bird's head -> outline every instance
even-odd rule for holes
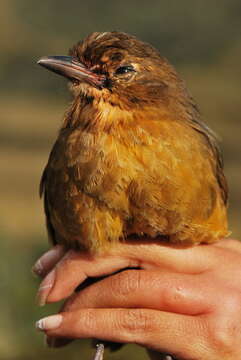
[[[165,58],[161,57],[158,51],[150,45],[137,39],[136,37],[120,32],[95,32],[82,41],[78,42],[70,51],[68,56],[50,56],[41,58],[38,63],[50,70],[66,77],[71,81],[71,87],[75,97],[85,97],[89,100],[102,101],[125,110],[146,105],[154,106],[161,103],[170,101],[170,91],[179,93],[178,89],[183,89],[182,81],[178,77],[174,69]]]

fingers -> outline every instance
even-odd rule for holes
[[[213,291],[200,274],[199,277],[191,275],[170,273],[163,271],[127,270],[106,278],[79,292],[74,294],[67,300],[62,308],[61,312],[73,312],[85,308],[147,308],[191,315],[205,314],[211,311],[212,297]],[[62,347],[73,340],[62,338],[47,337],[47,342],[50,347]],[[207,291],[210,296],[205,296]],[[218,302],[217,294],[214,294]],[[223,295],[219,294],[220,298]]]
[[[54,338],[60,346],[67,342],[65,337],[81,338],[94,337],[109,341],[126,342],[134,342],[160,352],[169,353],[178,358],[215,359],[225,358],[225,354],[240,353],[240,318],[239,314],[240,302],[240,257],[230,245],[226,247],[224,244],[195,247],[201,253],[201,257],[205,256],[206,248],[211,255],[206,259],[209,263],[207,270],[191,273],[171,270],[164,266],[155,267],[155,262],[138,260],[141,253],[136,246],[136,258],[129,251],[128,266],[141,265],[143,270],[128,270],[104,279],[75,295],[67,301],[59,317],[50,317],[39,322],[37,327],[46,332],[49,341]],[[118,256],[110,253],[110,258],[124,258],[122,250],[118,249]],[[55,269],[65,264],[62,258]],[[89,263],[95,263],[96,259],[91,258]],[[150,257],[151,252],[147,256],[142,252],[145,259]],[[181,314],[183,307],[187,314]],[[110,266],[109,260],[106,259],[107,265]],[[88,263],[86,275],[90,268]],[[152,252],[155,261],[155,251]],[[107,257],[101,256],[101,261]],[[203,310],[198,312],[198,307]],[[189,302],[192,297],[192,303]]]
[[[192,316],[187,316],[147,309],[84,309],[79,311],[63,313],[40,320],[37,324],[37,328],[46,332],[47,336],[54,337],[89,338],[96,338],[109,341],[128,343],[135,343],[162,352],[170,353],[176,357],[185,358],[186,354],[192,353],[195,359],[200,347],[203,347],[202,339],[198,342],[193,343],[193,336],[199,333],[199,324],[197,318]]]
[[[152,269],[159,268],[178,273],[197,274],[207,271],[210,267],[215,267],[218,260],[217,251],[224,251],[221,245],[196,246],[189,248],[175,248],[158,243],[140,242],[135,241],[125,243],[120,243],[113,247],[108,254],[91,256],[86,253],[77,252],[70,250],[63,256],[65,251],[63,247],[59,245],[44,255],[36,264],[34,269],[42,267],[38,272],[42,274],[48,274],[41,284],[38,293],[38,301],[40,305],[50,302],[58,301],[71,295],[77,286],[83,282],[88,277],[98,277],[110,274],[127,267],[139,267],[143,269]],[[225,257],[233,255],[231,249],[229,254],[225,250]]]
[[[191,315],[198,315],[208,313],[211,309],[210,299],[212,299],[212,289],[205,280],[200,277],[185,274],[183,275],[162,271],[126,270],[98,282],[73,295],[65,304],[62,310],[71,312],[83,308],[145,308],[154,309],[176,313]],[[209,292],[209,297],[206,296],[206,292]]]
[[[133,260],[126,258],[128,257],[112,256],[92,257],[86,253],[77,252],[70,250],[65,255],[54,268],[45,278],[40,285],[37,296],[39,305],[43,305],[50,302],[55,302],[67,297],[73,293],[77,286],[89,277],[98,277],[113,273],[121,269],[128,267],[135,267],[139,264]]]
[[[109,251],[108,255],[98,255],[92,256],[83,252],[68,251],[65,255],[48,274],[41,284],[38,293],[38,301],[40,305],[44,305],[45,303],[58,301],[71,295],[77,286],[83,282],[88,277],[99,277],[105,275],[111,274],[121,269],[129,267],[139,267],[143,269],[154,269],[159,268],[170,271],[181,273],[199,274],[206,271],[213,263],[214,251],[218,249],[211,246],[197,246],[190,248],[175,248],[157,243],[128,241],[128,243],[120,243],[115,246]],[[49,259],[49,254],[45,254],[41,262],[46,264],[45,271],[51,268],[58,257],[62,256],[64,250],[61,249],[56,251],[56,256],[52,256],[51,261]]]
[[[213,260],[213,251],[210,249],[213,248],[214,252],[216,247],[233,250],[236,252],[241,252],[240,242],[232,239],[224,239],[216,243],[207,246],[203,245],[184,248],[179,246],[176,247],[170,244],[166,244],[159,241],[130,240],[124,243],[120,243],[110,250],[109,255],[116,256],[114,255],[127,257],[138,260],[141,263],[151,266],[162,266],[174,271],[190,273],[196,273],[204,271]],[[34,273],[42,277],[49,273],[66,252],[65,248],[61,245],[56,245],[42,256],[35,264],[32,269]]]

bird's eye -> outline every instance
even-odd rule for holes
[[[131,65],[125,65],[127,66],[122,66],[117,69],[115,73],[117,75],[125,74],[129,72],[134,72],[135,70],[133,66]]]

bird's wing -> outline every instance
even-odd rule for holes
[[[192,120],[191,126],[202,135],[212,153],[213,156],[211,158],[213,161],[214,172],[216,176],[218,184],[219,184],[221,194],[224,204],[227,205],[228,197],[228,187],[226,179],[223,170],[223,159],[221,151],[218,144],[217,138],[214,132],[203,122],[199,120]]]
[[[186,95],[185,99],[183,103],[188,111],[187,112],[186,120],[192,128],[200,134],[210,152],[210,160],[212,161],[213,171],[216,177],[220,190],[220,194],[222,198],[224,205],[227,205],[228,199],[228,187],[226,179],[223,170],[223,160],[221,151],[219,147],[218,140],[216,135],[207,125],[201,118],[200,112],[198,107],[193,98],[186,90]]]
[[[44,204],[44,208],[46,219],[46,224],[48,235],[48,237],[50,241],[53,245],[57,244],[57,238],[55,230],[51,222],[50,217],[50,213],[48,205],[48,196],[47,192],[46,183],[48,169],[48,165],[47,165],[44,170],[42,175],[40,183],[39,192],[41,199],[43,196]]]

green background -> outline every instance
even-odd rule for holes
[[[225,162],[225,169],[230,188],[230,227],[234,237],[241,237],[240,214],[241,183],[240,160],[240,123],[241,104],[240,100],[241,80],[240,62],[241,54],[241,0],[211,0],[193,1],[189,0],[149,1],[136,0],[132,1],[101,1],[95,0],[83,2],[79,0],[66,1],[0,0],[1,23],[0,40],[0,161],[1,166],[0,187],[0,257],[0,307],[1,311],[0,332],[0,359],[6,360],[51,359],[91,359],[90,348],[84,343],[75,343],[61,350],[50,350],[43,346],[43,336],[34,330],[34,321],[46,314],[54,313],[54,306],[39,309],[35,303],[35,295],[39,281],[33,278],[30,269],[37,257],[48,247],[44,224],[42,204],[38,197],[38,183],[52,144],[70,99],[64,79],[41,69],[35,62],[43,55],[66,54],[70,46],[93,31],[103,31],[116,30],[129,32],[146,41],[150,42],[160,50],[161,54],[168,58],[186,80],[188,87],[199,104],[205,121],[221,136]],[[116,359],[145,359],[144,350],[134,346],[126,346],[125,349],[111,356]]]

